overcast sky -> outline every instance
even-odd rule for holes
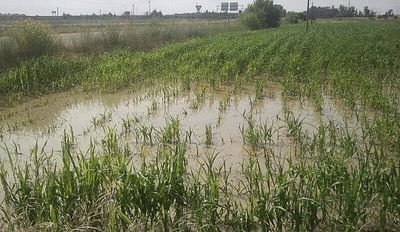
[[[132,11],[132,5],[135,4],[135,14],[144,14],[149,8],[149,0],[1,0],[0,9],[0,13],[18,13],[30,15],[51,15],[51,11],[59,7],[60,15],[64,12],[72,15],[99,13],[100,9],[102,13],[106,13],[111,12],[116,14],[120,14],[125,11]],[[213,11],[217,11],[217,5],[223,2],[237,2],[245,7],[254,0],[151,0],[150,9],[161,11],[165,14],[192,12],[196,11],[195,7],[196,3],[203,6],[202,11],[208,10]],[[400,14],[400,0],[351,0],[351,4],[360,9],[367,5],[380,13],[384,13],[389,9],[394,9],[396,14]],[[288,11],[303,11],[306,7],[306,0],[275,0],[274,3],[283,5]],[[348,0],[312,0],[316,6],[329,6],[333,5],[338,6],[341,4],[348,5]]]

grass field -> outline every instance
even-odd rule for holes
[[[243,160],[238,171],[234,171],[227,160],[218,158],[223,152],[204,152],[222,146],[216,137],[218,122],[201,126],[201,135],[184,128],[180,119],[166,115],[163,126],[140,124],[141,120],[133,118],[120,120],[117,127],[107,126],[113,115],[105,112],[92,120],[89,128],[99,128],[103,136],[99,143],[91,142],[86,148],[77,149],[79,138],[72,129],[66,129],[59,144],[60,152],[49,152],[39,146],[33,146],[29,155],[23,158],[24,162],[15,162],[18,151],[18,144],[5,145],[0,170],[0,178],[4,193],[1,215],[4,230],[37,230],[41,231],[98,230],[118,231],[122,230],[253,231],[395,231],[400,230],[400,74],[400,26],[399,21],[355,22],[318,22],[309,33],[305,33],[303,25],[285,25],[281,28],[254,32],[245,31],[228,32],[168,45],[146,52],[134,52],[124,48],[100,55],[60,56],[45,56],[28,60],[0,74],[0,91],[1,111],[6,112],[11,105],[44,95],[67,91],[87,92],[91,91],[116,92],[128,89],[134,92],[146,86],[161,84],[162,99],[177,99],[186,93],[191,96],[185,114],[190,114],[205,108],[214,91],[222,92],[223,96],[217,98],[219,115],[229,114],[233,96],[250,92],[248,110],[242,113],[243,125],[231,125],[240,134]],[[274,116],[279,126],[258,120],[257,105],[269,100],[270,85],[279,86],[282,103],[280,112]],[[350,121],[325,120],[327,98],[343,103]],[[309,123],[306,118],[300,118],[290,105],[292,101],[309,104],[321,120]],[[150,116],[164,107],[155,97],[146,110]],[[0,127],[0,138],[10,136],[15,131],[9,125]],[[289,149],[278,153],[274,148],[282,136]]]

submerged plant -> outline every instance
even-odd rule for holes
[[[171,144],[178,143],[181,141],[180,138],[180,123],[178,118],[172,118],[172,117],[168,120],[167,121],[167,126],[162,130],[161,134],[161,140],[163,144]]]
[[[245,144],[249,144],[252,148],[253,149],[259,149],[264,147],[269,144],[273,144],[273,137],[275,133],[280,129],[278,128],[274,128],[273,124],[269,125],[266,121],[266,123],[257,124],[251,115],[248,116],[244,116],[247,124],[240,127],[238,128],[240,129],[244,145]]]
[[[212,129],[211,125],[207,125],[205,128],[205,145],[208,146],[212,145],[213,143],[213,136]]]

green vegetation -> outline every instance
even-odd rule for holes
[[[209,126],[206,126],[205,131],[205,138],[206,136],[205,143],[208,147],[209,146],[213,144],[212,139],[213,141],[213,136],[212,129],[211,125],[207,125]]]
[[[9,30],[9,35],[16,43],[19,53],[21,53],[21,56],[28,58],[33,57],[37,57],[54,53],[56,46],[49,27],[39,22],[34,22],[30,20],[25,20],[14,23]]]
[[[206,80],[211,83],[228,83],[236,80],[235,76],[252,79],[253,77],[262,76],[272,80],[281,82],[285,87],[285,95],[311,97],[318,104],[321,91],[330,86],[334,94],[344,98],[346,103],[354,106],[360,98],[365,103],[378,109],[391,110],[391,106],[393,92],[384,91],[386,87],[395,87],[398,82],[395,77],[398,72],[398,40],[396,36],[399,31],[397,23],[384,22],[368,23],[361,22],[357,23],[334,23],[317,25],[311,33],[305,34],[301,26],[289,26],[269,31],[230,33],[203,39],[197,39],[169,46],[147,53],[131,53],[122,50],[96,57],[67,58],[61,57],[44,57],[27,61],[0,76],[0,96],[4,99],[13,96],[32,96],[52,91],[69,89],[75,86],[90,88],[111,90],[126,86],[132,83],[138,83],[144,79],[163,78]],[[359,84],[367,88],[358,88]],[[355,33],[346,33],[351,30]]]
[[[190,39],[204,37],[230,31],[239,31],[243,28],[235,22],[201,22],[175,23],[167,23],[149,22],[144,26],[133,24],[129,26],[110,26],[102,30],[100,34],[88,31],[72,41],[72,46],[68,46],[63,49],[67,52],[90,54],[100,54],[118,49],[123,49],[135,52],[138,51],[148,51],[162,46],[166,44],[179,42]]]
[[[396,231],[400,230],[400,135],[400,28],[398,22],[330,22],[315,25],[310,33],[305,33],[301,25],[287,25],[278,29],[250,32],[227,33],[170,45],[145,53],[137,53],[121,50],[97,56],[69,58],[47,56],[26,61],[0,75],[0,94],[3,104],[50,92],[78,88],[110,91],[145,82],[164,81],[182,84],[182,88],[195,92],[193,107],[205,103],[206,87],[195,89],[194,83],[200,83],[212,89],[224,85],[238,86],[245,82],[253,83],[254,100],[250,99],[253,106],[265,96],[267,83],[278,82],[282,87],[285,107],[281,118],[276,119],[283,125],[276,129],[273,122],[258,122],[249,111],[242,114],[247,123],[238,125],[247,153],[239,171],[235,176],[225,160],[221,161],[217,153],[209,155],[191,144],[193,131],[182,131],[179,118],[168,118],[164,128],[142,125],[135,119],[123,119],[121,131],[105,126],[111,116],[106,113],[92,120],[93,125],[104,128],[104,137],[100,145],[91,144],[86,153],[74,149],[75,139],[73,132],[65,133],[60,156],[43,152],[37,145],[32,149],[30,162],[25,165],[16,163],[17,146],[4,148],[9,157],[0,164],[0,179],[6,198],[1,208],[1,219],[8,231],[29,230],[63,231],[78,230],[98,230],[119,231],[123,230],[248,231]],[[356,129],[347,122],[323,121],[316,125],[307,125],[306,121],[286,107],[291,99],[306,100],[312,103],[317,112],[324,114],[324,95],[343,104],[354,116],[357,123]],[[149,149],[132,150],[120,136],[132,133],[137,143]],[[211,126],[207,126],[201,143],[211,148],[216,142]],[[275,151],[275,145],[284,136],[291,145],[282,153]],[[226,111],[231,101],[229,95],[219,102],[219,113]],[[196,157],[197,166],[188,165],[192,156]],[[156,112],[158,106],[156,101],[151,109]],[[0,129],[0,136],[5,133],[6,128]]]
[[[2,38],[0,42],[0,70],[7,68],[16,63],[21,59],[26,59],[35,57],[39,57],[45,55],[49,55],[54,54],[57,50],[57,44],[55,38],[52,36],[50,28],[46,25],[42,23],[29,20],[14,22],[7,30],[6,34],[9,38]]]
[[[5,37],[0,38],[0,72],[16,66],[22,61],[35,57],[54,54],[72,56],[80,55],[102,54],[120,49],[128,50],[132,52],[148,51],[170,43],[174,43],[194,38],[204,37],[230,31],[239,31],[244,29],[235,22],[181,21],[162,22],[154,21],[147,21],[139,23],[124,24],[120,25],[116,23],[108,25],[104,28],[92,28],[92,30],[87,29],[79,34],[71,35],[71,38],[60,38],[66,35],[54,34],[56,32],[50,29],[50,26],[39,21],[26,20],[22,21],[18,21],[9,25],[5,29]]]
[[[306,19],[306,15],[303,13],[292,12],[288,12],[286,15],[285,19],[287,23],[292,24],[296,24],[300,22],[298,21],[305,21]]]

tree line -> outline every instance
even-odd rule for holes
[[[306,20],[306,12],[288,12],[280,5],[274,4],[273,0],[255,0],[243,13],[240,17],[241,22],[246,26],[253,30],[280,26],[281,18],[285,18],[288,23],[298,23],[299,21]],[[381,18],[387,18],[391,17],[398,18],[394,14],[393,8],[389,10],[383,15],[377,15],[377,12],[372,10],[367,6],[364,7],[362,11],[353,6],[348,6],[340,5],[337,9],[335,6],[327,7],[321,7],[313,6],[310,8],[309,15],[311,20],[315,20],[318,18],[330,18],[353,17],[367,17],[371,19],[376,17]]]

